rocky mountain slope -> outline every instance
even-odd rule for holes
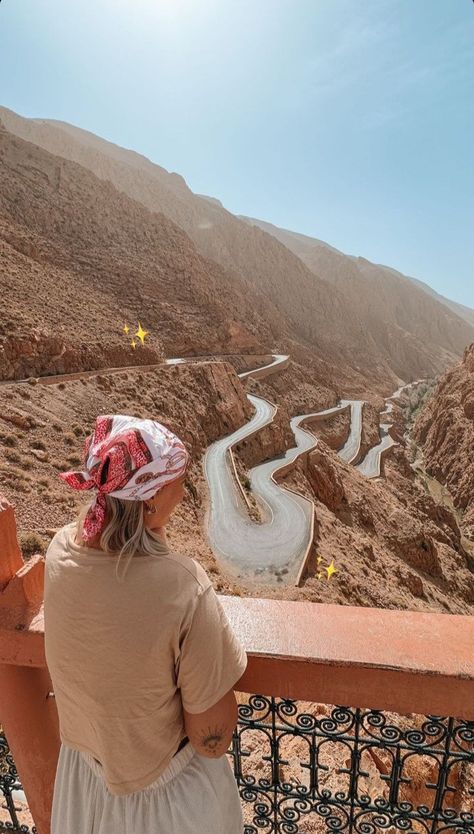
[[[53,359],[62,357],[64,370],[158,361],[161,356],[225,351],[266,353],[286,331],[285,320],[276,312],[274,318],[265,299],[234,276],[231,280],[221,266],[201,256],[188,236],[165,216],[151,212],[108,183],[102,182],[81,166],[57,157],[0,129],[0,234],[3,301],[0,322],[0,379],[16,378],[34,373],[62,372]],[[129,339],[121,332],[126,321],[134,332],[142,319],[150,336],[133,352]],[[27,353],[33,361],[21,361],[24,340],[32,342]]]
[[[244,220],[252,225],[256,225],[271,234],[294,252],[311,268],[320,269],[318,259],[326,254],[331,264],[329,252],[341,257],[341,263],[345,263],[350,272],[350,266],[343,259],[357,263],[370,263],[376,270],[381,270],[384,274],[388,272],[404,284],[408,281],[427,294],[445,306],[469,324],[474,326],[474,309],[449,299],[438,293],[426,283],[414,277],[405,275],[394,269],[381,264],[376,264],[361,258],[345,254],[327,243],[315,238],[278,227],[268,222],[245,216],[239,215],[240,219]],[[335,257],[332,262],[333,269],[338,263]],[[327,276],[321,276],[331,278],[331,268]]]
[[[253,218],[242,217],[245,221],[271,234],[294,253],[315,273],[332,284],[343,293],[358,319],[363,322],[381,349],[391,357],[391,367],[402,377],[408,364],[415,378],[435,375],[456,361],[466,344],[471,341],[474,330],[474,311],[443,299],[421,282],[415,281],[388,267],[372,263],[364,258],[348,256],[319,240],[287,230]]]
[[[104,183],[82,166],[57,157],[3,129],[0,133],[0,173],[3,181],[0,196],[0,266],[4,291],[0,322],[0,380],[117,366],[154,363],[164,356],[240,353],[287,352],[298,367],[289,379],[304,382],[305,399],[333,404],[339,388],[357,393],[390,392],[399,382],[382,364],[379,375],[354,367],[349,358],[341,359],[330,343],[317,351],[291,330],[291,322],[251,285],[199,254],[190,238],[169,219],[145,208],[108,182]],[[148,334],[143,347],[137,339],[135,351],[129,344],[140,320]],[[130,338],[123,334],[124,321],[131,326]]]
[[[274,310],[287,319],[297,341],[306,343],[319,354],[340,364],[351,365],[356,374],[369,375],[376,384],[390,379],[386,393],[399,379],[408,380],[442,371],[460,356],[465,345],[474,338],[474,329],[443,306],[411,285],[414,297],[395,288],[387,297],[380,281],[367,290],[367,282],[353,282],[353,292],[348,292],[347,281],[338,283],[306,263],[273,235],[232,215],[217,200],[193,194],[179,174],[171,174],[139,154],[126,150],[78,128],[61,122],[24,118],[1,108],[0,117],[9,130],[61,156],[78,162],[149,208],[163,213],[187,232],[200,252],[223,266],[230,276],[250,284],[267,299],[269,318]]]
[[[293,370],[287,381],[289,400],[297,389],[299,403],[333,405],[340,390],[367,392],[378,398],[378,389],[389,390],[396,385],[386,373],[374,378],[346,362],[341,364],[329,346],[322,355],[292,336],[288,321],[260,294],[237,276],[230,276],[222,267],[199,254],[190,238],[169,219],[147,209],[76,163],[70,162],[0,129],[0,268],[3,294],[0,300],[0,380],[17,379],[93,369],[155,363],[164,356],[284,352],[291,354]],[[135,350],[130,343],[139,321],[147,332],[143,347],[137,338]],[[124,322],[129,324],[130,335],[123,334]]]
[[[59,156],[73,160],[92,171],[101,180],[107,180],[152,211],[164,214],[183,229],[191,238],[200,252],[223,266],[238,284],[251,284],[255,291],[264,293],[269,318],[275,306],[285,318],[291,319],[291,327],[301,339],[309,338],[315,346],[331,346],[334,354],[339,344],[347,362],[351,360],[346,340],[335,326],[338,320],[347,318],[348,337],[356,345],[363,344],[364,335],[359,325],[350,318],[344,299],[333,288],[313,275],[297,257],[259,230],[250,228],[221,207],[193,194],[182,177],[167,172],[140,155],[118,147],[78,128],[62,123],[24,119],[0,107],[0,118],[8,130]],[[295,292],[295,285],[300,287],[315,308],[310,318],[306,310],[301,322],[302,305],[298,301],[301,291]],[[282,298],[275,291],[280,286]]]
[[[418,415],[413,428],[413,437],[422,448],[424,465],[427,472],[446,485],[453,499],[454,506],[462,511],[466,533],[474,540],[474,347],[474,343],[464,350],[463,360],[446,373],[440,380],[435,390]]]

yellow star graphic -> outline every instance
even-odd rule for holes
[[[136,346],[136,342],[133,340],[132,339],[131,345],[134,350]]]
[[[317,561],[318,565],[322,560],[322,557],[320,556],[317,557]]]
[[[333,559],[328,567],[325,566],[325,570],[327,571],[327,579],[329,580],[332,574],[339,571],[334,566],[334,561]]]
[[[321,572],[318,572],[318,579],[321,578],[322,574]]]
[[[141,341],[142,345],[144,344],[144,338],[148,333],[148,331],[144,331],[141,326],[140,321],[139,324],[139,328],[136,333],[136,334]]]
[[[129,330],[129,328],[127,324],[126,323],[123,329],[124,333],[127,334],[128,334]]]

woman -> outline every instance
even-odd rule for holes
[[[237,704],[233,688],[245,671],[248,656],[233,632],[207,574],[197,561],[169,549],[165,526],[182,497],[190,457],[182,441],[159,422],[122,415],[99,415],[93,435],[85,440],[84,470],[59,474],[74,490],[96,489],[92,502],[83,508],[77,520],[57,531],[46,552],[44,613],[46,658],[58,709],[61,744],[53,795],[51,834],[243,834],[243,819],[237,786],[227,753],[237,721]],[[117,572],[122,557],[127,558],[121,577]]]

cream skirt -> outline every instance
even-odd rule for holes
[[[174,756],[166,770],[147,788],[130,794],[119,796],[111,794],[103,780],[101,766],[88,754],[73,749],[61,743],[54,787],[51,822],[51,834],[243,834],[244,826],[238,787],[227,755],[213,760],[199,755],[189,742]]]

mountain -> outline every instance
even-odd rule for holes
[[[473,309],[445,297],[436,292],[435,290],[425,283],[417,279],[410,276],[405,276],[411,281],[422,288],[421,289],[448,307],[460,317],[473,326],[474,326],[474,311]],[[383,268],[388,269],[388,266]]]
[[[179,175],[171,174],[138,154],[121,148],[80,129],[63,123],[24,119],[0,107],[0,117],[7,130],[57,155],[74,161],[87,168],[102,180],[107,180],[152,211],[162,213],[182,228],[191,238],[200,252],[220,264],[239,282],[249,284],[265,295],[265,315],[270,317],[275,306],[281,315],[289,319],[292,327],[304,338],[313,339],[315,344],[326,341],[327,345],[346,347],[346,340],[339,337],[326,313],[339,314],[339,318],[350,318],[344,299],[330,286],[313,275],[297,257],[259,230],[250,228],[224,209],[206,199],[194,195]],[[294,303],[294,293],[288,291],[288,275],[299,285],[306,285],[306,293],[310,292],[315,309],[313,315],[302,323],[299,319],[300,305]],[[363,336],[356,322],[348,321],[348,329],[355,342],[360,341]],[[284,299],[271,295],[274,284],[281,285]]]
[[[362,278],[360,269],[354,267],[352,288],[345,279],[350,261],[336,250],[328,250],[343,261],[335,269],[343,272],[337,281],[323,259],[319,270],[293,249],[289,241],[283,242],[259,226],[232,215],[216,199],[193,194],[179,174],[171,173],[135,152],[121,148],[88,132],[62,122],[23,118],[3,108],[0,117],[8,130],[59,156],[75,161],[152,211],[162,213],[185,232],[202,255],[220,265],[238,287],[246,286],[259,301],[256,311],[264,318],[275,333],[280,331],[284,320],[291,337],[320,358],[346,369],[352,368],[354,380],[360,375],[389,392],[398,382],[439,373],[459,358],[466,344],[474,339],[474,328],[440,303],[408,282],[412,295],[393,278],[375,281]]]
[[[413,429],[414,438],[423,450],[424,464],[427,472],[446,485],[453,498],[454,505],[462,512],[467,535],[474,539],[474,342],[464,350],[463,359],[440,379],[435,390],[417,417]]]
[[[160,356],[220,352],[268,352],[276,341],[284,337],[286,325],[282,316],[277,323],[257,312],[268,303],[237,276],[229,277],[221,266],[201,256],[188,236],[163,214],[154,213],[81,166],[54,155],[0,128],[0,229],[2,298],[0,324],[0,379],[17,378],[36,371],[53,373],[84,368],[160,361]],[[141,318],[150,334],[143,350],[139,343],[133,357],[129,339],[122,332],[125,321],[136,328]],[[98,364],[81,361],[81,349],[94,345],[99,359]],[[30,337],[40,327],[46,332],[33,347]],[[35,350],[39,364],[28,369],[28,362]],[[62,364],[51,363],[62,352]],[[26,361],[21,364],[20,349]]]
[[[472,339],[474,320],[474,311],[452,302],[447,303],[433,291],[427,292],[423,283],[405,276],[391,268],[372,263],[365,258],[349,256],[320,240],[278,227],[258,219],[241,216],[247,223],[268,232],[300,258],[309,269],[344,293],[358,319],[362,321],[383,351],[390,354],[392,367],[401,377],[408,363],[415,375],[421,376],[435,374],[442,364],[447,367],[458,359],[464,348]],[[432,357],[436,357],[431,373],[427,371]],[[418,363],[414,355],[418,350]]]
[[[318,270],[326,252],[331,252],[340,257],[355,262],[367,260],[355,256],[347,255],[325,242],[318,239],[278,227],[270,223],[253,218],[239,215],[240,219],[257,226],[271,234],[293,251],[312,269]],[[417,287],[447,307],[458,316],[474,327],[474,309],[453,301],[438,293],[434,289],[424,282],[411,276],[407,276],[391,267],[385,265],[371,263],[374,267],[384,272],[388,272],[402,281],[410,281]],[[334,265],[338,259],[334,258]]]

